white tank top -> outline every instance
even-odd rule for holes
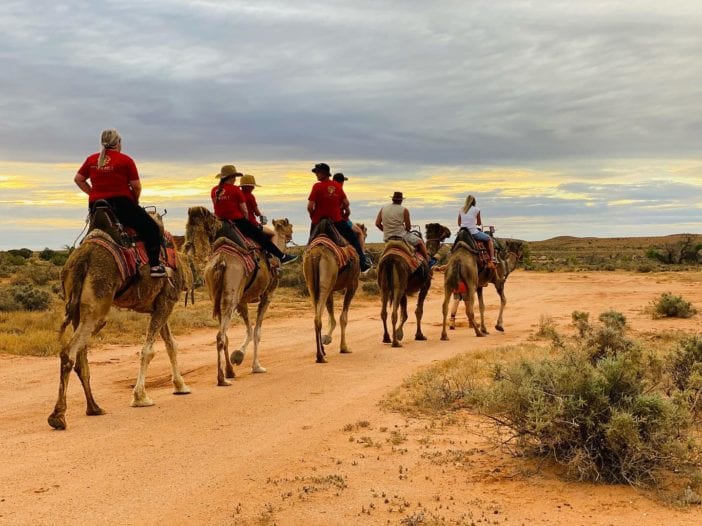
[[[391,237],[399,237],[404,238],[406,231],[404,221],[404,212],[405,208],[401,205],[393,203],[385,206],[381,209],[381,216],[383,228],[384,240],[385,242]]]
[[[479,231],[477,227],[477,216],[480,212],[480,209],[473,205],[465,214],[461,208],[459,209],[459,213],[461,220],[461,228],[467,228],[471,234],[475,234]]]

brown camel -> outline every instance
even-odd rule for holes
[[[163,338],[172,368],[172,380],[175,387],[174,394],[189,394],[190,390],[180,374],[177,362],[177,349],[168,323],[168,319],[181,292],[186,285],[182,269],[184,265],[182,258],[178,255],[176,269],[168,278],[150,278],[148,265],[141,266],[137,279],[125,281],[111,252],[104,245],[87,241],[96,237],[110,244],[114,238],[99,228],[93,228],[78,248],[72,252],[61,272],[62,286],[66,304],[64,320],[60,329],[60,338],[70,323],[75,331],[69,341],[63,345],[60,354],[60,378],[58,398],[53,412],[48,418],[48,422],[54,429],[66,429],[66,393],[70,372],[74,369],[82,384],[86,398],[88,415],[100,415],[105,413],[96,403],[91,392],[89,366],[87,356],[88,340],[106,324],[106,318],[112,305],[151,315],[145,343],[140,353],[140,368],[133,392],[132,407],[153,406],[153,401],[146,395],[145,380],[148,366],[155,353],[153,347],[157,332]]]
[[[358,255],[352,247],[347,246],[340,250],[346,255],[348,262],[340,268],[340,264],[335,249],[330,246],[334,243],[327,244],[321,243],[316,237],[310,244],[305,252],[303,259],[303,271],[315,314],[314,322],[316,343],[316,363],[326,363],[324,345],[330,344],[332,340],[332,333],[336,325],[334,314],[333,292],[344,290],[344,297],[340,320],[341,330],[340,353],[350,353],[346,340],[346,329],[349,307],[358,287],[360,271]],[[318,237],[332,239],[336,237],[332,231],[328,230],[330,226],[326,220],[322,220],[316,230],[321,233]],[[322,312],[325,306],[328,313],[329,321],[327,333],[322,336]],[[368,232],[364,225],[358,224],[362,231],[364,240]]]
[[[264,252],[259,249],[252,251],[241,249],[225,237],[217,237],[223,223],[204,207],[191,207],[188,212],[188,223],[186,229],[186,250],[193,258],[198,269],[204,268],[204,279],[213,303],[213,315],[220,321],[217,336],[217,361],[218,365],[217,382],[219,386],[232,385],[227,379],[236,377],[232,364],[241,365],[248,345],[253,338],[254,346],[252,372],[263,373],[267,370],[260,365],[258,355],[262,323],[273,293],[278,284],[278,268],[269,262]],[[240,348],[229,355],[227,331],[235,310],[239,313],[246,327],[246,337]],[[292,226],[287,219],[273,220],[274,233],[272,240],[282,251],[292,238]],[[253,331],[249,319],[248,304],[258,302],[256,321]]]
[[[400,342],[403,338],[403,326],[408,318],[407,307],[407,296],[418,293],[417,304],[415,312],[417,323],[415,340],[426,340],[421,329],[421,322],[423,314],[423,305],[431,284],[432,274],[427,261],[422,260],[420,264],[414,268],[410,264],[413,258],[408,251],[409,248],[405,241],[387,241],[378,264],[378,283],[381,295],[381,317],[383,324],[383,343],[392,343],[392,347],[402,347]],[[431,258],[437,252],[442,241],[451,235],[447,228],[437,224],[433,224],[440,228],[427,227],[427,239],[432,238],[432,244],[427,243],[427,250]],[[389,302],[392,309],[392,339],[388,333],[387,322],[387,310]],[[398,327],[398,308],[401,309],[400,322]]]

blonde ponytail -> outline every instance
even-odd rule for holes
[[[105,166],[106,151],[110,149],[114,149],[118,146],[121,141],[121,137],[119,133],[116,129],[109,129],[103,131],[101,137],[101,142],[102,148],[98,160],[98,168],[101,168]]]

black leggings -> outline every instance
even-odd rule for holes
[[[158,266],[160,263],[159,258],[161,243],[161,233],[158,225],[146,211],[127,197],[112,197],[105,199],[110,205],[120,223],[123,225],[134,229],[144,243],[150,266]],[[92,213],[93,204],[92,202],[89,207]]]
[[[243,235],[252,239],[258,243],[267,252],[279,258],[282,258],[284,254],[268,237],[265,233],[245,218],[242,218],[231,221],[236,225]]]

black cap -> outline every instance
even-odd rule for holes
[[[321,172],[322,173],[330,174],[330,168],[328,164],[324,163],[317,163],[313,169],[311,171],[315,173]]]
[[[342,182],[348,180],[348,179],[344,174],[339,172],[334,174],[332,179],[337,182]]]

